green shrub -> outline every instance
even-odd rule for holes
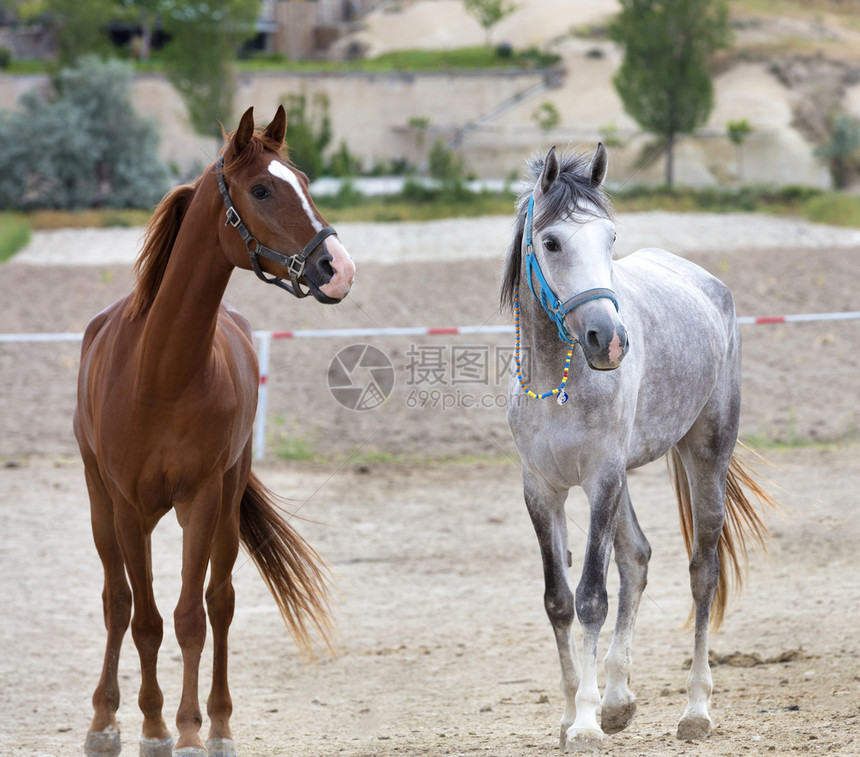
[[[307,95],[287,94],[282,101],[286,111],[288,124],[287,139],[291,161],[312,180],[322,175],[324,167],[323,153],[332,140],[332,131],[329,113],[330,105],[326,95],[316,95],[309,104]]]
[[[169,185],[167,170],[156,155],[157,135],[154,125],[142,119],[133,108],[131,97],[131,67],[119,61],[103,62],[93,57],[86,57],[75,67],[61,70],[52,81],[52,91],[46,97],[32,90],[21,97],[19,110],[0,113],[0,208],[23,210],[37,208],[71,209],[97,207],[150,207],[159,200]]]
[[[342,177],[355,176],[361,174],[361,160],[355,155],[350,152],[345,141],[342,140],[338,149],[331,157],[325,172],[330,176],[337,177]]]

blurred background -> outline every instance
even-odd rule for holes
[[[236,275],[227,296],[259,329],[493,326],[511,323],[498,309],[497,284],[526,158],[552,145],[590,150],[601,140],[610,149],[609,189],[619,217],[618,256],[642,246],[662,246],[695,260],[733,287],[740,316],[856,311],[860,216],[860,6],[847,0],[192,0],[0,0],[0,259],[14,262],[0,267],[0,332],[81,332],[90,316],[133,287],[131,265],[152,208],[171,185],[194,180],[215,157],[243,111],[252,105],[261,127],[282,103],[288,110],[290,158],[312,179],[313,198],[359,262],[358,285],[347,302],[335,309],[296,306]],[[330,362],[353,338],[273,344],[268,450],[283,457],[308,458],[334,449],[386,455],[516,456],[503,418],[512,335],[367,339],[386,353],[396,374],[388,403],[363,415],[336,402],[326,385]],[[860,339],[855,321],[745,327],[743,435],[759,445],[856,441],[859,423],[856,396]],[[78,344],[0,344],[3,422],[0,457],[75,453],[70,427]],[[457,360],[472,371],[463,381]]]
[[[676,0],[633,3],[611,0],[80,0],[0,0],[0,207],[11,209],[149,206],[171,182],[193,179],[221,148],[222,123],[229,131],[251,104],[263,123],[280,103],[288,107],[291,157],[312,179],[336,178],[315,188],[346,206],[374,195],[411,192],[410,201],[438,199],[439,187],[501,192],[519,178],[524,157],[545,146],[604,143],[612,149],[614,189],[688,188],[704,195],[684,202],[805,205],[824,215],[818,192],[852,187],[860,169],[860,9],[850,0]],[[396,219],[401,210],[376,208],[375,220]],[[137,147],[120,165],[113,155]]]

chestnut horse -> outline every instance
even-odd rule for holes
[[[318,212],[309,195],[307,178],[282,158],[287,116],[281,107],[265,131],[255,133],[252,108],[247,111],[219,158],[193,185],[179,187],[166,196],[151,219],[137,264],[135,291],[97,315],[87,327],[83,342],[74,428],[85,467],[95,544],[105,572],[103,603],[107,642],[101,678],[93,696],[94,715],[85,745],[87,755],[118,755],[121,747],[115,715],[119,704],[117,669],[122,639],[129,625],[141,660],[139,705],[144,715],[139,752],[146,757],[170,756],[174,741],[162,715],[163,697],[156,678],[156,660],[164,629],[153,596],[150,536],[157,523],[172,507],[182,528],[182,586],[174,614],[175,633],[183,656],[183,685],[177,716],[176,754],[192,757],[236,755],[229,723],[232,707],[227,678],[227,637],[235,606],[231,574],[241,541],[257,565],[296,641],[305,648],[315,630],[327,639],[329,603],[327,570],[316,552],[282,519],[270,493],[251,472],[251,437],[257,397],[258,367],[248,320],[221,301],[234,267],[253,269],[260,278],[302,297],[310,294],[323,303],[336,303],[348,294],[355,270],[350,256]],[[199,735],[202,719],[198,696],[199,664],[206,634],[204,588],[207,567],[210,573],[205,599],[213,634],[214,668],[207,709],[211,727],[205,747]]]

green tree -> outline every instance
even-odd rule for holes
[[[22,96],[19,109],[0,113],[0,208],[25,209],[41,207],[57,208],[118,207],[152,207],[168,187],[169,177],[157,154],[157,132],[152,124],[141,119],[133,107],[131,93],[131,66],[119,61],[104,62],[93,56],[84,56],[76,67],[62,69],[53,79],[52,90],[46,97],[33,90]]]
[[[115,0],[42,0],[39,9],[56,35],[58,46],[57,64],[61,67],[74,65],[80,57],[89,53],[106,54],[110,52],[110,43],[108,29],[115,7]],[[25,9],[32,15],[37,9],[31,2],[30,7]]]
[[[140,44],[135,56],[141,60],[148,60],[150,56],[153,32],[163,10],[168,7],[164,0],[115,0],[123,11],[126,17],[140,26],[141,31]]]
[[[139,24],[143,32],[141,57],[148,57],[151,33],[157,22],[169,38],[163,52],[166,75],[185,103],[192,127],[199,133],[221,139],[221,124],[232,121],[235,89],[234,73],[237,52],[243,42],[256,34],[255,23],[260,11],[261,0],[104,0],[20,0],[31,16],[38,10],[48,20],[57,35],[60,65],[73,65],[84,53],[111,53],[108,31],[111,21],[122,19]]]
[[[505,17],[517,10],[518,6],[510,0],[464,0],[464,6],[467,12],[475,18],[485,30],[487,46],[491,45],[491,30],[493,26]]]
[[[188,111],[191,125],[199,134],[212,136],[218,141],[221,137],[222,124],[232,121],[235,90],[235,63],[240,45],[255,34],[254,23],[260,11],[260,0],[209,0],[205,3],[188,0],[164,0],[161,12],[162,27],[171,37],[164,50],[165,70],[169,80],[182,97]]]
[[[674,178],[674,150],[677,135],[693,132],[706,121],[713,107],[713,90],[711,60],[714,53],[730,43],[730,30],[728,10],[725,0],[620,0],[622,10],[610,25],[610,37],[624,48],[624,59],[613,81],[626,110],[642,128],[661,136],[665,140],[667,185],[672,185]]]

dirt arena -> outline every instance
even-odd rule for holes
[[[340,587],[338,657],[309,665],[299,657],[256,570],[241,556],[236,568],[237,613],[230,636],[234,735],[243,756],[553,755],[562,708],[554,641],[543,610],[541,560],[522,500],[516,456],[504,420],[502,370],[510,335],[370,340],[389,357],[396,376],[393,391],[383,406],[360,413],[340,406],[328,391],[327,370],[335,354],[355,340],[283,341],[273,345],[268,454],[257,470],[268,485],[291,500],[301,516],[300,529],[332,564]],[[786,444],[764,450],[774,467],[763,469],[787,513],[770,519],[773,538],[768,555],[752,558],[746,591],[733,602],[723,630],[712,638],[715,734],[705,743],[678,742],[673,733],[683,708],[691,635],[682,629],[690,604],[685,558],[674,503],[662,460],[631,474],[633,503],[654,553],[635,638],[633,686],[640,710],[628,731],[605,738],[605,755],[857,754],[860,750],[860,584],[856,581],[858,544],[860,321],[745,327],[743,435],[755,443],[777,440]],[[0,534],[0,756],[80,756],[103,652],[100,567],[91,541],[85,488],[70,429],[78,346],[0,344]],[[360,267],[354,298],[333,309],[294,300],[240,272],[231,283],[227,298],[262,329],[469,325],[507,321],[495,311],[499,255],[453,256],[437,261],[363,262],[361,251],[345,239]],[[755,238],[745,246],[714,236],[677,249],[725,280],[735,292],[739,315],[856,311],[860,246],[823,247],[798,236],[794,246]],[[129,266],[14,265],[0,266],[0,332],[80,332],[92,314],[129,291]],[[171,620],[179,581],[179,531],[171,516],[155,531],[155,584],[166,632],[159,667],[169,723],[178,704],[181,668]],[[137,755],[139,666],[129,635],[121,662],[123,756]],[[587,518],[583,496],[576,491],[567,505],[575,566],[579,563]],[[205,698],[210,661],[205,655],[201,691]],[[470,371],[456,360],[468,352]]]

